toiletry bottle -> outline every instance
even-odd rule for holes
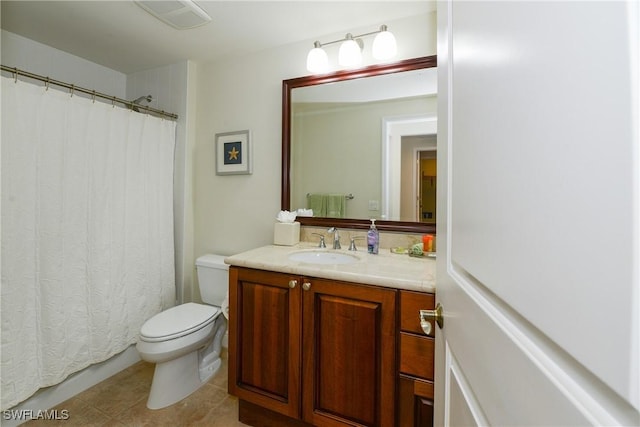
[[[423,248],[424,252],[433,252],[433,236],[431,235],[424,235],[422,236]]]
[[[368,253],[374,254],[378,254],[379,242],[379,233],[375,225],[375,219],[371,219],[371,225],[367,233]]]

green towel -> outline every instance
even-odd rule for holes
[[[346,208],[346,199],[344,194],[328,194],[326,196],[327,204],[326,202],[327,210],[326,216],[333,218],[342,218],[345,216]]]
[[[308,208],[313,210],[313,216],[320,217],[344,218],[346,210],[346,199],[344,194],[335,194],[313,193],[308,194]]]
[[[307,208],[312,209],[313,211],[313,216],[320,217],[325,217],[327,212],[326,199],[325,194],[316,193],[312,193],[308,195],[308,204]]]

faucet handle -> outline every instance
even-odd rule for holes
[[[325,236],[321,234],[317,233],[312,233],[310,234],[316,235],[320,237],[320,239],[318,247],[321,248],[326,248],[325,240]]]
[[[356,237],[351,237],[350,241],[350,245],[348,249],[350,251],[357,251],[356,245],[355,244],[355,240],[358,239],[363,239],[366,237],[362,236],[354,236]]]

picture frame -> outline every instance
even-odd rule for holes
[[[232,132],[218,133],[215,135],[216,163],[216,175],[239,175],[252,173],[251,148],[250,134],[249,130],[241,130]]]

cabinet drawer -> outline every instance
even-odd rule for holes
[[[400,326],[401,330],[418,334],[425,335],[420,325],[420,321],[419,314],[420,310],[426,309],[430,310],[435,308],[435,294],[407,291],[400,291]],[[432,321],[432,331],[435,331],[435,325]]]
[[[433,380],[434,374],[434,342],[433,338],[400,332],[400,372],[429,380]]]

